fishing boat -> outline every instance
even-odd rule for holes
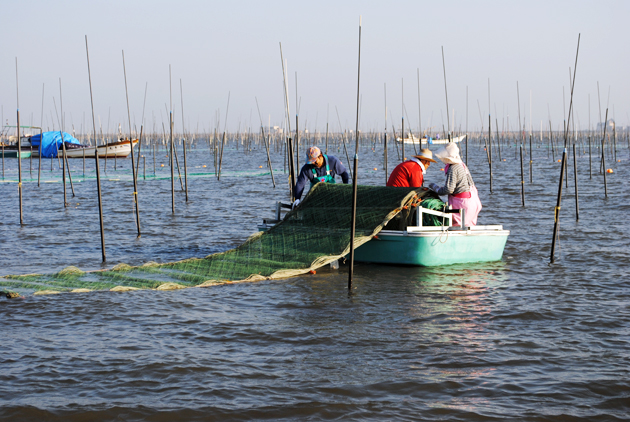
[[[458,143],[463,142],[467,135],[463,135],[451,138],[449,142],[449,138],[439,138],[435,139],[431,137],[427,137],[419,138],[412,134],[408,135],[410,136],[404,138],[404,144],[413,144],[420,145],[424,144],[429,145],[437,145],[446,144],[450,142]],[[396,141],[399,143],[403,143],[403,139],[397,136]]]
[[[18,151],[17,136],[10,136],[7,143],[0,141],[0,154],[5,158],[18,158]],[[21,148],[19,154],[20,158],[28,158],[32,156],[32,149],[29,136],[21,136]]]
[[[27,150],[32,145],[33,149],[32,151],[33,157],[39,157],[41,151],[42,157],[47,158],[63,156],[64,146],[66,158],[73,158],[94,157],[97,150],[99,158],[112,158],[116,157],[121,158],[127,157],[131,152],[132,145],[137,144],[138,140],[134,139],[131,141],[124,139],[98,146],[99,147],[81,144],[76,138],[67,133],[63,132],[63,147],[60,131],[54,132],[45,132],[40,135],[36,135],[29,137],[28,141],[22,140],[23,150],[25,142],[28,142]]]
[[[356,248],[354,257],[356,261],[370,263],[419,266],[427,267],[467,263],[496,261],[501,260],[510,230],[504,230],[502,225],[482,225],[463,227],[453,225],[453,214],[460,213],[461,221],[465,221],[465,210],[446,209],[442,212],[418,206],[413,219],[415,225],[401,225],[399,221],[393,220],[382,230],[369,241]],[[283,212],[292,206],[278,202],[275,219],[266,219],[257,227],[261,231],[265,231],[281,221]],[[425,214],[436,216],[441,220],[441,226],[423,226],[423,218]]]
[[[77,146],[76,144],[66,145],[66,156],[69,158],[74,158],[93,157],[97,148],[99,158],[122,158],[127,157],[131,152],[132,144],[128,139],[109,143],[97,147],[91,146]],[[139,142],[136,138],[132,140],[134,146]],[[59,152],[63,157],[63,151],[61,150]],[[38,154],[35,151],[34,154]]]
[[[0,155],[5,158],[18,158],[18,149],[17,145],[0,143]],[[22,146],[19,154],[20,158],[28,158],[32,156],[32,152],[29,147]]]
[[[432,210],[418,206],[416,216],[416,225],[397,230],[390,230],[386,228],[378,233],[373,239],[355,250],[355,260],[362,262],[389,264],[423,266],[436,266],[465,263],[495,261],[501,260],[510,231],[503,229],[503,225],[481,225],[464,227],[452,226],[452,213],[460,213],[461,221],[465,221],[463,210],[446,210],[446,212]],[[430,214],[443,218],[444,226],[422,226],[423,214]]]

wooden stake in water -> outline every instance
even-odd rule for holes
[[[565,147],[562,157],[561,173],[560,175],[558,192],[557,199],[557,203],[555,208],[554,225],[552,243],[551,248],[550,263],[554,264],[555,258],[555,251],[556,241],[558,237],[559,225],[559,215],[561,206],[561,202],[563,183],[564,176],[566,165],[565,167],[565,163],[567,156],[567,151]]]
[[[137,237],[141,237],[140,220],[139,210],[138,193],[137,184],[135,163],[134,156],[134,147],[133,142],[131,120],[128,97],[127,81],[126,74],[126,69],[124,57],[124,51],[122,51],[123,68],[124,72],[125,83],[126,99],[128,113],[129,131],[129,139],[131,150],[131,162],[133,182],[134,190],[133,195],[137,229]]]
[[[605,194],[605,198],[607,198],[607,180],[606,175],[605,154],[605,139],[606,135],[607,123],[604,126],[604,128],[603,137],[601,143],[601,163],[603,171],[604,181]],[[606,117],[605,122],[607,122],[608,108],[607,110],[606,108]]]
[[[24,225],[23,214],[23,192],[22,188],[21,157],[21,146],[20,123],[19,98],[18,72],[17,57],[16,58],[16,87],[17,109],[17,137],[18,147],[17,151],[18,163],[18,188],[19,204],[19,208],[20,226]]]
[[[404,115],[401,120],[402,120],[401,125],[401,145],[402,157],[401,162],[404,162],[406,158],[405,155],[405,151],[404,132]]]
[[[185,195],[185,199],[188,203],[188,197],[187,174],[187,162],[186,143],[185,122],[184,117],[183,94],[182,81],[180,78],[180,93],[182,112],[181,110],[182,118],[182,127],[183,143],[184,165],[184,173]]]
[[[329,106],[327,106],[327,121],[326,126],[325,145],[325,153],[328,154],[328,146],[329,128],[329,123],[328,119],[329,115]]]
[[[385,120],[384,141],[384,157],[385,179],[385,183],[389,182],[388,181],[388,158],[387,137],[387,116],[386,95],[386,84],[384,84],[384,89],[385,111]]]
[[[576,146],[574,142],[573,147],[573,160],[574,168],[575,190],[575,195],[576,217],[576,221],[579,221],[579,207],[578,186],[578,177],[577,173],[576,154]]]
[[[525,206],[525,201],[524,182],[524,178],[523,157],[523,145],[521,142],[520,149],[520,158],[521,178],[521,188],[522,206]]]
[[[491,117],[489,114],[488,142],[487,147],[487,154],[489,166],[489,172],[490,174],[489,179],[490,193],[494,193],[493,192],[492,186],[493,188],[492,166],[491,143],[492,138],[491,135]]]
[[[466,88],[466,144],[465,161],[467,167],[468,165],[468,151],[469,137],[467,129],[468,125],[468,85]]]
[[[222,163],[223,153],[226,141],[226,130],[228,111],[229,111],[230,91],[228,94],[228,98],[226,110],[226,115],[224,125],[224,131],[223,133],[221,147],[219,153],[219,159],[218,168],[217,179],[220,180],[220,176],[222,167]]]
[[[557,203],[555,210],[555,217],[554,230],[552,242],[550,262],[553,263],[554,261],[555,244],[558,236],[559,224],[559,214],[561,202],[562,188],[563,179],[565,178],[565,171],[567,167],[567,148],[565,147],[563,153],[561,165],[561,174],[560,176]],[[575,73],[577,65],[579,50],[580,34],[578,37],[574,75],[572,79],[571,96],[568,118],[570,122],[572,107],[573,92],[575,81]],[[568,131],[565,125],[565,145],[568,141]]]
[[[445,68],[444,49],[442,45],[443,72],[444,76],[445,92],[446,104],[447,126],[448,135],[449,143],[451,140],[450,124],[449,113],[448,99],[447,90],[447,85]]]
[[[69,166],[68,159],[66,152],[63,130],[64,118],[63,112],[62,97],[61,80],[59,77],[60,93],[60,107],[61,121],[59,122],[61,130],[60,131],[62,147],[63,157],[61,161],[62,163],[62,167],[64,190],[64,207],[67,207],[68,204],[67,199],[65,177],[66,168],[67,169],[72,193],[74,198],[75,195]]]
[[[270,151],[269,138],[265,138],[264,126],[263,125],[262,117],[260,113],[258,102],[256,97],[255,97],[257,108],[258,113],[261,124],[261,129],[262,141],[264,142],[266,150],[267,156],[267,163],[270,170],[271,177],[273,186],[274,188],[276,187],[275,183],[275,179],[273,173],[272,164],[270,158]]]
[[[295,139],[294,137],[295,143],[295,168],[299,170],[299,147],[300,141],[298,125],[299,121],[298,115],[299,115],[298,91],[297,71],[295,72],[295,91],[296,101],[295,105],[296,109],[296,126]]]
[[[529,141],[529,152],[530,150],[529,159],[529,168],[530,184],[533,183],[533,171],[532,166],[533,162],[532,147],[532,135],[530,132]]]
[[[404,137],[405,139],[404,118],[404,102],[403,100],[404,96],[404,92],[403,81],[401,78],[401,108],[402,116],[401,121],[402,119],[401,126],[401,137],[402,161],[403,163],[406,159],[405,154],[405,144]]]
[[[592,179],[592,157],[591,142],[591,138],[590,133],[588,137],[589,155],[589,179]]]
[[[102,255],[102,263],[106,262],[106,255],[104,235],[104,229],[102,205],[100,175],[98,151],[98,143],[96,140],[97,133],[96,132],[94,111],[90,69],[89,60],[89,53],[88,49],[87,36],[86,37],[86,53],[87,59],[90,90],[92,114],[94,136],[95,142],[95,151],[94,155],[95,161],[95,168],[97,185],[100,231]]]
[[[38,187],[40,186],[41,172],[41,165],[42,153],[42,149],[43,131],[41,127],[40,128],[40,138],[39,153],[39,157],[38,176]]]
[[[360,62],[361,40],[361,19],[360,17],[359,32],[359,44],[358,63],[357,98],[357,107],[356,122],[355,137],[356,141],[355,148],[355,153],[353,166],[354,170],[352,201],[351,224],[350,249],[349,275],[348,282],[348,288],[351,292],[354,266],[354,243],[356,219],[357,197],[358,173],[358,161],[359,139],[359,132],[358,127],[359,123],[360,89]],[[403,133],[403,146],[404,144],[404,131]]]

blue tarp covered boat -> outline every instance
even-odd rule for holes
[[[62,139],[61,132],[57,131],[52,132],[45,132],[40,136],[39,134],[31,136],[31,145],[41,151],[41,156],[45,158],[52,158],[57,157],[57,152],[62,149]],[[63,141],[67,144],[71,144],[82,145],[79,141],[71,135],[63,131]],[[41,137],[43,140],[39,141]],[[41,150],[40,147],[40,141],[41,143]]]

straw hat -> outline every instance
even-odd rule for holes
[[[419,159],[420,160],[426,160],[433,163],[437,163],[436,162],[433,158],[433,154],[431,150],[427,149],[421,149],[420,151],[420,155],[414,155],[414,157]]]
[[[463,162],[461,158],[459,153],[459,149],[455,143],[451,142],[435,152],[435,156],[439,159],[446,164],[459,164]]]

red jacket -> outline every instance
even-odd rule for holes
[[[414,161],[409,160],[398,165],[392,172],[386,185],[390,187],[422,187],[423,181],[423,174],[420,165]]]

